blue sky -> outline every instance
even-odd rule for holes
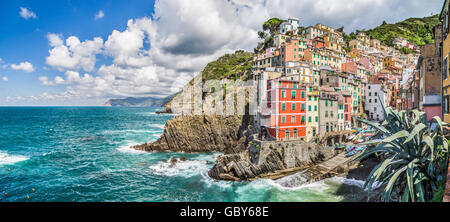
[[[49,45],[46,37],[47,33],[58,33],[67,36],[73,35],[77,36],[82,40],[98,36],[105,38],[115,29],[121,30],[126,28],[127,20],[131,18],[137,18],[146,16],[151,17],[153,11],[154,1],[148,0],[129,0],[125,1],[107,0],[86,1],[72,0],[21,1],[13,0],[1,0],[0,6],[0,30],[0,54],[3,64],[18,64],[25,61],[32,63],[36,70],[31,74],[20,70],[0,69],[0,78],[7,77],[9,81],[0,81],[0,99],[9,96],[30,96],[39,94],[43,92],[55,93],[63,91],[65,87],[48,87],[41,84],[36,76],[41,75],[56,76],[59,72],[48,67],[45,63],[45,57],[48,56]],[[37,18],[25,19],[19,15],[20,7],[27,8],[36,14]],[[105,16],[101,19],[95,19],[95,16],[101,9]]]
[[[256,33],[264,21],[271,17],[298,17],[304,26],[321,23],[336,27],[345,26],[347,32],[377,26],[383,21],[395,22],[411,17],[422,17],[438,13],[444,1],[439,0],[426,1],[416,0],[407,1],[395,0],[318,0],[275,0],[271,1],[257,0],[233,0],[229,1],[217,0],[166,0],[162,1],[136,0],[95,0],[91,1],[69,0],[0,0],[0,105],[100,105],[109,98],[115,98],[149,96],[162,97],[175,93],[194,75],[201,71],[206,64],[224,54],[232,52],[238,49],[253,50],[258,40]],[[100,11],[104,12],[102,17],[96,17]]]

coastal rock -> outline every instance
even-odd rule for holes
[[[269,175],[277,171],[290,169],[310,166],[329,159],[335,155],[335,152],[331,149],[325,146],[307,143],[302,141],[290,141],[286,142],[266,141],[263,142],[255,140],[253,140],[246,151],[239,153],[224,155],[218,157],[214,166],[208,173],[209,176],[215,179],[222,180],[236,180],[237,177],[240,180],[247,180],[256,178],[262,175]],[[254,153],[254,149],[259,150]]]
[[[162,151],[185,152],[189,153],[212,152],[236,153],[245,150],[247,135],[253,133],[248,130],[248,126],[252,119],[247,116],[226,116],[228,117],[219,116],[197,115],[199,116],[189,115],[191,116],[178,116],[168,121],[165,126],[163,135],[155,142],[134,146],[131,148],[144,151]]]

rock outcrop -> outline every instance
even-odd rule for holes
[[[262,175],[273,173],[279,171],[310,166],[332,158],[336,154],[334,150],[321,145],[312,144],[301,141],[278,142],[274,141],[261,141],[255,140],[250,142],[248,148],[243,152],[235,154],[223,155],[218,157],[214,166],[207,174],[211,177],[220,180],[248,180],[260,177]]]
[[[188,116],[178,116],[170,120],[166,123],[163,135],[155,142],[134,146],[132,148],[145,151],[162,151],[185,152],[191,153],[210,152],[236,153],[245,150],[247,143],[247,138],[249,135],[248,126],[253,118],[246,116],[225,116],[190,115]]]

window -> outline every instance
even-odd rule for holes
[[[301,111],[305,111],[305,104],[303,102],[301,105]]]
[[[281,122],[284,123],[286,123],[286,116],[282,116]]]
[[[293,133],[294,135],[293,134],[294,138],[297,138],[298,133],[297,129],[294,129]]]
[[[333,101],[330,101],[330,105],[332,108],[333,104]]]
[[[286,111],[286,104],[284,103],[282,103],[282,111]]]
[[[318,122],[318,116],[315,117],[315,122]]]
[[[294,123],[296,123],[296,116],[292,116],[291,118],[291,122]]]
[[[312,121],[312,117],[310,117],[312,116],[308,117],[308,122],[311,123]]]
[[[301,122],[304,123],[305,123],[305,116],[301,116]]]
[[[325,100],[325,106],[328,106],[328,100]]]
[[[301,91],[301,97],[302,99],[305,98],[305,92],[303,91]]]
[[[308,107],[308,111],[312,111],[312,108],[310,104]]]
[[[282,98],[286,98],[286,91],[283,90],[282,93]]]
[[[291,106],[292,110],[296,110],[296,103],[292,103]]]
[[[314,107],[314,111],[317,111],[318,110],[318,106],[316,104]]]
[[[328,117],[328,111],[325,111],[325,117]]]

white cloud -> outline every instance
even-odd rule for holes
[[[272,17],[286,18],[291,17],[299,17],[302,27],[321,23],[336,27],[344,26],[347,32],[374,27],[381,24],[384,19],[389,23],[402,20],[406,18],[428,16],[439,12],[442,2],[437,0],[430,1],[412,0],[407,2],[396,0],[306,0],[299,2],[295,0],[227,0],[199,0],[195,1],[175,0],[155,1],[154,15],[150,18],[129,19],[125,30],[113,30],[104,42],[100,37],[82,42],[74,35],[64,41],[61,35],[51,34],[47,35],[51,48],[46,59],[47,64],[63,72],[65,76],[57,76],[52,80],[41,78],[43,85],[66,85],[66,90],[63,94],[54,96],[60,98],[99,98],[127,96],[165,96],[176,92],[195,74],[199,73],[208,63],[227,53],[240,49],[252,51],[258,42],[257,31],[261,29],[263,22]],[[112,57],[112,64],[100,64],[99,69],[95,71],[96,57],[97,53]],[[88,72],[89,74],[80,75],[80,71]]]
[[[35,19],[37,18],[36,14],[32,11],[26,8],[22,7],[20,7],[20,11],[19,13],[22,18],[27,19],[33,18]]]
[[[41,82],[43,85],[49,86],[53,86],[54,84],[53,82],[49,81],[48,77],[46,76],[42,76],[38,78]]]
[[[2,78],[3,81],[8,81],[8,77],[4,76]]]
[[[11,64],[11,68],[14,70],[21,70],[27,72],[33,72],[34,70],[34,68],[32,64],[28,62],[21,62],[21,63],[17,65],[15,64]]]
[[[104,13],[101,9],[95,16],[96,21],[98,19],[102,19],[104,17]]]
[[[49,51],[49,55],[46,59],[46,63],[51,66],[61,71],[68,70],[77,70],[81,69],[85,71],[91,71],[95,68],[96,58],[96,54],[100,53],[103,47],[103,41],[101,37],[96,37],[92,40],[87,40],[82,42],[75,36],[71,36],[67,38],[65,44],[61,36],[54,34],[48,34],[47,37],[49,41],[49,45],[53,48]]]

